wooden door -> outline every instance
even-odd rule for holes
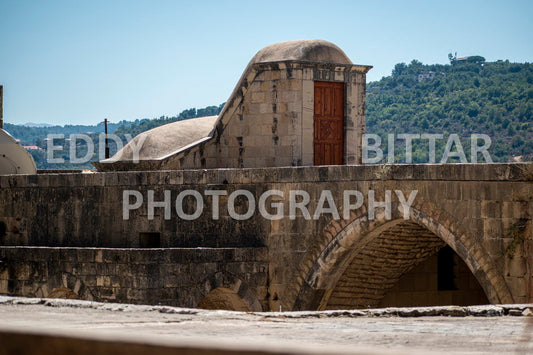
[[[340,165],[344,164],[344,83],[328,82],[314,82],[314,165]]]

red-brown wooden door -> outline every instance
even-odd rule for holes
[[[342,165],[344,162],[344,84],[333,82],[317,82],[314,83],[314,165]]]

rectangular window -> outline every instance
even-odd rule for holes
[[[160,248],[160,233],[156,232],[142,232],[140,233],[139,234],[139,247],[142,248]]]

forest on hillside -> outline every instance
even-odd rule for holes
[[[416,60],[409,63],[396,64],[391,75],[367,84],[366,121],[366,132],[379,135],[382,140],[382,150],[387,154],[387,137],[391,134],[442,134],[444,138],[436,141],[437,158],[441,156],[446,144],[446,137],[454,133],[460,137],[465,153],[469,158],[471,134],[487,134],[491,140],[489,151],[494,162],[533,161],[533,63],[511,63],[507,61],[487,62],[481,57],[469,57],[475,59],[461,62],[450,56],[450,65],[426,65]],[[91,160],[98,160],[100,133],[104,130],[103,123],[93,126],[74,125],[43,127],[27,127],[6,123],[4,128],[24,145],[37,145],[43,149],[30,151],[40,169],[92,168],[91,163],[73,164],[66,159],[62,164],[49,164],[46,160],[47,143],[44,139],[50,134],[63,134],[67,137],[71,134],[86,133],[95,141],[95,147]],[[224,104],[199,109],[191,108],[171,117],[163,116],[153,119],[140,119],[109,124],[109,130],[121,138],[123,143],[140,133],[158,126],[181,120],[219,114]],[[413,140],[412,163],[427,163],[429,159],[428,140]],[[404,142],[395,140],[394,162],[406,163]],[[54,157],[68,158],[71,143],[67,139],[56,142],[64,148],[54,153]],[[88,151],[82,139],[76,146],[77,156],[83,156]],[[111,155],[116,151],[116,145],[111,143]]]
[[[471,134],[487,134],[492,142],[489,152],[494,161],[533,160],[533,63],[511,63],[507,61],[500,61],[489,63],[485,61],[457,63],[452,59],[450,65],[425,65],[415,59],[409,64],[402,63],[395,65],[392,75],[367,85],[367,110],[366,115],[367,133],[375,133],[382,137],[385,147],[388,133],[400,134],[404,133],[417,134],[430,133],[448,135],[457,134],[462,140],[465,153],[469,153]],[[416,139],[413,143],[413,162],[423,163],[428,161],[428,152],[427,141]],[[396,151],[396,161],[404,162],[404,148]],[[446,140],[437,141],[437,151],[443,151]]]

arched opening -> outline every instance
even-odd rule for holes
[[[490,303],[479,283],[463,261],[444,241],[424,227],[412,221],[401,221],[384,230],[362,247],[353,252],[352,259],[334,287],[322,301],[321,309],[352,309],[372,307],[405,306],[466,305]]]
[[[218,287],[210,292],[198,303],[197,308],[208,309],[220,309],[238,311],[244,311],[248,312],[251,311],[250,307],[234,290],[224,287]]]
[[[81,299],[83,300],[99,301],[99,298],[94,296],[89,288],[88,289],[82,280],[69,273],[56,273],[50,277],[47,284],[41,285],[38,290],[37,294],[45,295],[42,297],[49,298]],[[48,290],[53,290],[49,292]]]
[[[515,302],[494,259],[484,248],[481,242],[458,224],[455,219],[432,203],[425,202],[419,206],[415,204],[409,208],[409,219],[405,220],[399,212],[404,210],[395,206],[392,210],[392,220],[379,213],[371,220],[365,212],[348,221],[340,221],[332,220],[326,227],[323,236],[316,240],[315,244],[300,266],[300,282],[294,293],[293,310],[315,310],[349,308],[380,307],[382,301],[389,292],[393,292],[396,286],[404,276],[409,281],[411,271],[417,272],[416,267],[438,253],[443,247],[448,246],[453,250],[453,263],[441,267],[442,270],[454,270],[462,279],[457,281],[455,275],[444,277],[463,283],[473,281],[471,287],[478,292],[477,283],[481,286],[484,295],[489,302],[482,302],[483,294],[474,300],[462,300],[463,304],[491,303],[495,304]]]
[[[81,299],[81,298],[77,293],[70,289],[66,287],[62,286],[54,289],[45,297],[48,298],[52,298],[71,299]]]
[[[417,265],[410,271],[403,275],[397,283],[388,291],[380,302],[378,307],[402,307],[456,305],[461,306],[484,304],[488,304],[489,302],[481,286],[464,262],[449,246],[444,246],[438,253],[431,256]]]

